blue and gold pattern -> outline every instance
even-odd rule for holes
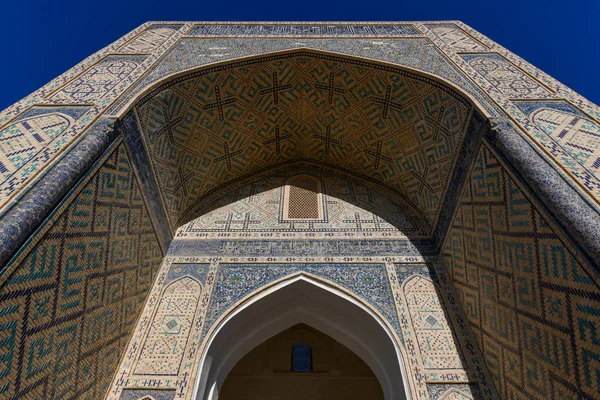
[[[31,175],[31,170],[36,170],[30,161],[36,158],[45,161],[51,153],[48,148],[52,145],[60,145],[68,136],[68,131],[81,116],[87,111],[90,107],[41,107],[31,108],[9,124],[0,130],[0,206],[7,202],[10,197],[14,196],[17,188],[24,180],[23,176]]]
[[[248,295],[277,280],[301,271],[323,278],[334,283],[356,294],[380,311],[390,325],[401,335],[398,319],[395,310],[392,293],[384,265],[360,264],[248,264],[241,265],[228,264],[220,264],[211,303],[208,309],[204,332],[212,327],[214,322],[236,303]]]
[[[190,398],[189,375],[194,376],[199,367],[198,358],[214,330],[231,311],[269,286],[298,274],[303,274],[350,294],[371,307],[393,330],[407,356],[404,360],[410,373],[408,379],[416,399],[428,399],[428,384],[435,382],[476,383],[474,391],[485,394],[480,398],[494,398],[494,389],[466,325],[457,312],[455,298],[444,292],[451,281],[438,279],[445,274],[434,262],[431,266],[424,264],[420,256],[398,258],[399,263],[408,259],[418,263],[390,265],[394,255],[408,253],[400,249],[383,257],[377,254],[383,243],[395,244],[407,235],[418,238],[403,212],[407,209],[386,199],[382,188],[329,168],[307,167],[287,167],[241,182],[229,190],[216,192],[204,205],[201,216],[179,228],[147,306],[141,318],[108,397],[115,400],[124,388],[157,386],[177,389],[176,398]],[[325,222],[282,220],[282,210],[286,208],[285,185],[298,176],[305,177],[308,172],[321,182],[320,188],[326,195],[324,210]],[[262,237],[273,237],[272,243],[280,246],[281,254],[267,254]],[[364,245],[358,257],[350,257],[351,247],[366,242],[363,235],[375,239]],[[310,241],[297,239],[304,235],[314,244],[331,246],[326,254],[320,246],[300,246]],[[207,246],[212,243],[222,251],[216,258]],[[441,287],[446,299],[442,300],[432,280]],[[173,285],[186,286],[183,290],[171,290]],[[429,272],[435,266],[437,273]]]
[[[124,146],[120,145],[106,156],[98,169],[86,178],[87,183],[82,185],[42,229],[36,240],[37,244],[13,261],[17,266],[0,289],[0,326],[2,349],[0,376],[0,398],[101,398],[109,384],[151,285],[162,256],[135,178],[130,167]]]
[[[461,56],[470,66],[496,89],[506,97],[537,98],[548,96],[552,93],[538,82],[500,55],[495,53],[487,54],[462,54]]]
[[[70,103],[82,103],[91,102],[101,99],[127,77],[134,72],[137,67],[145,60],[146,56],[119,56],[113,55],[106,58],[89,69],[79,77],[68,84],[51,97],[52,99]]]
[[[293,160],[313,160],[323,164],[343,165],[350,170],[384,183],[400,194],[423,214],[430,228],[434,225],[448,182],[448,173],[452,168],[466,128],[471,106],[463,97],[435,81],[402,70],[310,52],[284,54],[203,70],[172,81],[154,90],[136,106],[158,184],[173,228],[192,219],[205,195],[241,176]],[[277,130],[284,139],[278,147],[269,144]]]
[[[544,148],[553,156],[560,160],[565,164],[571,164],[573,159],[580,165],[578,169],[573,168],[574,175],[584,182],[587,189],[596,191],[600,190],[600,123],[591,118],[569,103],[564,101],[515,101],[514,103],[529,119],[529,127],[539,134],[546,135],[550,139],[544,144]]]
[[[518,181],[513,178],[492,150],[484,146],[480,152],[442,253],[448,270],[468,319],[481,347],[489,369],[503,398],[595,398],[600,392],[600,383],[597,379],[600,374],[600,345],[597,334],[600,330],[600,294],[598,276],[589,265],[579,259],[576,251],[539,207],[533,203]]]

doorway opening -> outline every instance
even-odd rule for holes
[[[287,329],[268,339],[245,355],[233,368],[225,380],[219,396],[219,400],[234,400],[238,399],[255,400],[303,400],[307,399],[318,400],[324,399],[363,400],[384,400],[380,383],[368,365],[348,348],[331,337],[305,324],[301,323]]]

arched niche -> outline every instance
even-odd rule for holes
[[[425,73],[386,63],[309,49],[284,51],[209,65],[167,77],[137,97],[125,119],[127,141],[138,147],[142,139],[148,162],[139,167],[155,178],[154,196],[158,193],[164,212],[165,222],[173,232],[180,226],[199,216],[206,198],[224,188],[252,175],[296,162],[307,162],[322,166],[337,168],[381,184],[417,211],[426,220],[425,228],[432,237],[437,226],[444,223],[453,212],[443,209],[447,199],[454,199],[462,186],[453,182],[468,169],[458,165],[470,165],[473,150],[479,146],[487,120],[477,103],[450,83]]]
[[[295,400],[316,399],[323,400],[339,399],[354,400],[383,400],[383,393],[379,381],[364,361],[335,339],[305,324],[298,324],[271,337],[244,356],[230,371],[219,393],[220,400],[277,400],[284,399]]]
[[[368,365],[380,382],[386,400],[411,399],[409,385],[399,340],[382,318],[365,303],[353,296],[332,287],[315,277],[303,274],[299,274],[283,280],[266,289],[255,294],[229,312],[212,330],[200,363],[200,368],[195,384],[194,398],[198,400],[217,400],[220,388],[232,368],[241,358],[258,345],[273,336],[299,323],[304,323],[330,336],[341,343],[357,355]]]

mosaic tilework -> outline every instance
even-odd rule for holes
[[[222,67],[201,71],[157,88],[137,106],[144,136],[173,228],[193,217],[191,211],[207,192],[242,175],[293,159],[312,159],[324,163],[337,164],[369,176],[394,188],[422,212],[430,226],[434,224],[453,164],[465,130],[470,108],[465,99],[433,81],[408,72],[316,53],[297,52],[227,65],[227,74]],[[268,143],[277,130],[284,136],[291,136],[278,148]]]
[[[596,378],[600,372],[598,361],[600,350],[596,333],[600,328],[600,300],[599,279],[588,264],[579,259],[571,244],[561,237],[560,231],[531,200],[490,149],[485,145],[480,152],[442,254],[472,328],[477,337],[489,369],[503,398],[595,398],[600,392],[600,384]]]
[[[0,271],[0,284],[4,281],[6,274],[10,272],[6,264],[10,258],[16,254],[27,242],[35,231],[77,184],[85,176],[107,149],[117,138],[118,134],[113,128],[114,124],[111,120],[101,119],[87,131],[85,137],[80,141],[46,174],[36,181],[26,193],[20,193],[11,200],[14,204],[0,219],[0,243],[2,247],[0,254],[0,263],[3,267]]]
[[[488,48],[464,32],[464,31],[454,24],[437,24],[435,25],[428,25],[429,28],[447,44],[458,52],[483,52],[488,50]]]
[[[135,179],[130,168],[124,147],[121,145],[111,150],[96,170],[89,175],[70,199],[59,208],[34,240],[38,242],[14,261],[17,266],[0,288],[0,328],[2,340],[2,350],[0,376],[0,396],[6,398],[101,398],[112,377],[132,328],[143,305],[162,257]]]
[[[496,398],[497,396],[492,380],[483,364],[481,354],[473,338],[466,319],[456,300],[452,285],[445,272],[436,259],[428,264],[400,263],[388,263],[388,271],[400,321],[402,333],[407,351],[406,356],[409,367],[413,372],[416,398],[431,398],[430,385],[434,383],[474,383],[480,398]]]
[[[423,256],[432,256],[438,253],[429,241],[421,242],[410,239],[404,239],[398,238],[389,240],[381,239],[370,240],[362,238],[363,234],[349,240],[338,239],[332,240],[311,240],[307,238],[301,238],[289,240],[282,240],[286,235],[279,236],[275,234],[263,233],[255,233],[250,236],[276,237],[276,239],[266,239],[242,240],[238,238],[231,240],[207,240],[203,238],[198,239],[174,240],[169,249],[169,256],[193,256],[200,253],[212,257],[232,256],[237,257],[291,257],[338,256],[342,254],[349,256],[389,257],[399,255],[415,257],[419,259]],[[227,233],[222,236],[229,236]]]
[[[575,170],[576,176],[586,181],[589,188],[600,189],[600,124],[592,119],[570,104],[564,101],[537,101],[531,102],[519,101],[514,103],[529,119],[530,123],[528,127],[543,133],[552,139],[549,143],[544,146],[550,153],[564,164],[568,164],[573,159],[583,167],[579,171]]]
[[[9,192],[14,189],[8,180],[29,161],[38,154],[52,141],[63,134],[88,108],[82,107],[60,107],[58,108],[34,108],[29,110],[0,131],[0,185],[6,185]]]
[[[118,124],[124,140],[130,153],[132,165],[136,174],[142,185],[142,194],[145,200],[162,249],[166,252],[173,237],[173,233],[169,225],[158,187],[151,168],[151,163],[143,141],[139,134],[139,130],[137,118],[134,112],[130,111],[120,120]]]
[[[294,240],[295,227],[289,224],[279,226],[281,236],[274,240],[255,240],[265,235],[277,234],[259,228],[281,223],[283,185],[309,172],[327,196],[327,215],[345,195],[344,205],[335,214],[362,212],[358,205],[371,209],[392,220],[402,215],[404,208],[396,206],[387,211],[388,201],[373,201],[387,197],[368,183],[330,168],[306,168],[290,166],[245,181],[228,190],[218,192],[206,202],[201,216],[178,230],[152,293],[109,394],[108,399],[118,399],[123,388],[175,388],[177,399],[191,398],[190,383],[199,367],[198,363],[210,331],[226,313],[253,293],[263,290],[276,281],[300,272],[319,277],[358,296],[377,311],[396,333],[399,341],[407,334],[410,341],[400,350],[411,356],[404,358],[410,373],[411,390],[418,399],[429,399],[427,383],[476,382],[483,398],[495,398],[491,378],[486,373],[474,340],[470,340],[466,319],[460,316],[456,299],[447,293],[444,301],[438,298],[431,279],[446,288],[450,280],[440,280],[438,274],[443,273],[434,261],[435,274],[424,264],[392,264],[425,261],[415,249],[413,254],[398,245],[400,240],[346,240],[324,235],[318,240]],[[172,302],[173,291],[169,287],[199,269],[203,272],[196,280],[206,286],[201,296],[194,296],[191,302],[183,303],[187,295],[179,290],[179,301]],[[428,337],[439,339],[432,346],[433,350],[416,351],[414,338],[423,336],[422,328],[416,336],[412,320],[438,329],[429,330]],[[418,301],[410,306],[398,307],[397,301],[406,297],[400,285],[421,278],[429,283],[417,288]],[[184,346],[182,336],[169,341],[169,350],[157,355],[150,354],[149,349],[164,349],[159,329],[166,333],[175,330],[191,337]],[[329,220],[329,232],[344,231],[348,222],[340,217]],[[193,312],[175,312],[168,314],[164,307],[170,301],[178,309],[180,304],[197,307]],[[453,361],[453,368],[438,368],[440,357]],[[244,213],[258,217],[258,224],[250,224]],[[230,240],[221,240],[237,231],[245,234]],[[175,368],[156,361],[165,356]],[[239,224],[232,224],[228,215],[236,213]],[[451,323],[445,313],[446,304],[452,304],[446,311],[453,319]],[[374,255],[385,248],[388,256]],[[370,233],[377,235],[379,231],[373,227]],[[456,356],[458,351],[464,351],[464,357]],[[435,323],[427,322],[436,317]],[[217,247],[220,253],[212,253]],[[190,229],[196,223],[196,230]]]
[[[147,339],[142,348],[140,359],[134,370],[134,374],[147,375],[177,375],[179,371],[181,360],[180,352],[185,346],[189,338],[190,329],[202,294],[202,285],[192,277],[185,276],[172,282],[165,288],[152,324],[148,333]]]
[[[600,107],[581,96],[568,87],[521,58],[517,55],[504,48],[499,44],[491,40],[467,25],[459,21],[454,23],[478,40],[502,55],[513,64],[524,71],[547,87],[559,94],[570,102],[596,118],[600,120]],[[504,102],[499,102],[507,113],[512,114],[513,109]]]
[[[223,37],[216,36],[207,38],[184,37],[175,45],[169,53],[154,66],[141,80],[131,87],[125,95],[109,109],[109,115],[118,115],[125,105],[141,94],[151,85],[176,73],[209,64],[244,57],[268,54],[279,51],[303,49],[312,49],[385,62],[418,70],[440,77],[464,90],[476,100],[491,116],[499,116],[502,112],[481,89],[477,88],[465,74],[459,70],[432,44],[431,40],[423,38],[404,39],[400,38],[371,39],[355,38],[348,40],[340,39],[290,38],[268,38],[254,37],[250,42],[247,38]]]
[[[481,396],[476,386],[461,384],[428,384],[427,387],[431,400],[474,400],[481,398]]]
[[[83,116],[90,107],[34,107],[24,113],[0,130],[0,209],[9,203],[9,199],[16,196],[18,191],[26,181],[32,178],[42,166],[50,161],[56,153],[56,149],[62,147],[72,134],[73,130],[79,125],[79,121],[87,119]]]
[[[144,341],[139,355],[132,370],[132,375],[161,376],[178,376],[181,370],[182,354],[185,350],[190,339],[192,328],[197,321],[197,310],[202,305],[201,298],[209,269],[207,264],[175,264],[169,271],[165,279],[160,281],[165,288],[161,293],[161,297]]]
[[[580,251],[590,259],[600,259],[600,209],[578,192],[569,178],[562,170],[552,165],[548,160],[539,156],[535,145],[528,142],[526,138],[518,134],[511,128],[512,124],[505,120],[492,122],[492,128],[486,136],[488,143],[494,147],[498,153],[503,155],[507,165],[511,166],[514,175],[527,182],[531,193],[535,193],[537,200],[547,209],[549,214],[557,216],[561,226],[567,236],[578,245]],[[495,125],[504,125],[498,129]]]
[[[124,362],[109,394],[109,399],[117,398],[122,387],[152,387],[176,388],[175,398],[190,398],[189,378],[197,372],[199,356],[194,356],[197,352],[200,339],[198,330],[203,326],[204,333],[229,309],[254,291],[259,291],[270,283],[300,271],[322,277],[333,284],[349,290],[368,302],[389,321],[401,339],[405,334],[411,339],[415,333],[404,328],[412,319],[401,315],[401,326],[396,319],[393,299],[402,296],[396,278],[389,283],[384,264],[337,262],[333,264],[322,262],[308,264],[286,263],[264,263],[267,259],[262,257],[254,259],[254,263],[240,263],[238,259],[230,259],[236,264],[229,264],[225,259],[217,268],[211,267],[207,281],[210,287],[214,275],[214,290],[203,295],[201,310],[196,312],[196,320],[186,322],[196,333],[196,339],[188,342],[187,347],[179,349],[178,353],[185,372],[177,375],[159,373],[160,367],[156,363],[148,364],[146,373],[138,376],[127,359],[135,360],[147,326],[154,326],[157,320],[163,320],[160,310],[165,291],[164,287],[169,287],[169,282],[176,282],[189,271],[197,268],[198,264],[171,264],[173,258],[168,258],[158,279],[152,295],[141,319]],[[422,389],[414,394],[419,399],[429,399],[427,384],[437,383],[479,382],[476,393],[487,393],[476,398],[495,398],[493,389],[488,386],[491,381],[480,364],[476,363],[469,375],[458,370],[411,370],[409,381],[415,379],[421,382]],[[430,271],[424,264],[411,264],[398,267],[398,277],[401,284],[403,280],[409,281],[423,271],[423,276],[430,277]],[[461,346],[467,346],[470,351],[465,352],[465,363],[473,362],[471,353],[473,349],[466,337],[461,337]],[[181,271],[179,275],[168,279],[174,267]],[[411,352],[415,348],[411,343],[406,343],[406,351]],[[449,307],[448,312],[456,318],[456,311]],[[459,333],[469,335],[466,329],[457,329]],[[456,348],[447,349],[446,353],[457,352]],[[438,313],[439,318],[446,319],[445,313]],[[448,332],[448,323],[440,324]],[[396,271],[393,266],[391,270],[395,277]],[[197,256],[187,260],[201,259]],[[415,358],[420,360],[420,353]],[[423,365],[420,361],[415,366]],[[187,319],[179,318],[179,322]]]
[[[308,37],[312,36],[329,37],[349,36],[370,37],[388,37],[401,36],[420,35],[420,32],[413,25],[405,24],[358,24],[354,25],[348,24],[254,24],[229,24],[225,25],[213,24],[195,25],[187,35],[192,36],[291,36]]]
[[[249,39],[194,38],[184,39],[156,69],[148,74],[141,82],[152,76],[164,77],[162,73],[218,60],[295,47],[311,47],[394,62],[428,71],[449,80],[473,95],[483,104],[490,114],[501,113],[484,92],[488,93],[526,132],[530,139],[556,158],[556,162],[577,180],[587,192],[600,199],[600,188],[590,170],[594,168],[594,148],[591,157],[585,157],[588,152],[569,145],[566,132],[579,131],[572,143],[580,147],[583,134],[591,138],[585,144],[594,144],[593,134],[596,130],[600,113],[598,108],[535,68],[463,24],[452,22],[460,31],[446,32],[437,24],[432,23],[409,25],[423,32],[429,39],[401,39],[395,38],[376,40],[353,38],[351,42],[310,38],[263,38]],[[361,239],[343,242],[295,241],[292,245],[275,240],[237,242],[233,240],[216,241],[203,250],[220,257],[230,251],[238,256],[264,254],[274,258],[286,256],[290,258],[319,255],[339,255],[348,250],[351,258],[362,254],[360,250],[375,249],[370,254],[383,257],[392,257],[396,254],[418,254],[417,249],[410,242],[394,243]],[[562,102],[563,106],[544,106],[530,112],[507,99],[516,92],[513,86],[503,90],[504,81],[498,69],[488,77],[481,75],[462,58],[456,55],[456,51],[488,51],[484,49],[466,49],[471,44],[469,38],[498,53],[509,66],[514,66],[516,72],[528,74],[531,80],[525,83],[517,81],[519,98],[543,97],[548,98],[565,97],[570,103]],[[101,99],[97,100],[93,110],[60,134],[66,136],[61,145],[44,147],[41,157],[34,156],[30,164],[21,166],[32,170],[31,177],[38,173],[76,137],[81,134],[86,126],[124,89],[132,84],[181,34],[177,31],[156,48],[151,56]],[[0,122],[14,124],[13,117],[34,104],[48,104],[53,101],[42,97],[51,95],[63,85],[85,73],[86,69],[110,53],[135,43],[144,30],[156,25],[146,24],[51,83],[41,90],[0,115]],[[332,151],[340,140],[325,129],[312,138],[323,141],[325,153]],[[266,140],[277,155],[285,149],[287,133],[282,131],[278,138],[275,133]],[[371,158],[374,166],[386,164],[385,154],[378,151],[379,144],[363,155]],[[8,193],[11,203],[15,201],[15,194],[24,187],[23,183],[32,177],[13,181]],[[472,87],[447,60],[451,61],[473,77],[480,88]],[[558,399],[573,397],[572,387],[553,387]],[[335,101],[339,94],[338,81],[335,77],[325,99]],[[201,240],[192,240],[180,249],[178,255],[193,254],[193,247]],[[226,151],[221,145],[224,166],[233,161],[225,153],[233,154],[239,149],[231,148]],[[318,83],[323,88],[328,87],[329,81],[325,79]],[[127,97],[111,110],[120,110]],[[542,84],[556,91],[556,95],[543,88]],[[540,95],[533,93],[538,89],[531,82],[539,85]],[[321,24],[319,33],[327,35]],[[244,28],[249,36],[253,29]],[[141,50],[144,45],[143,41],[138,41]],[[139,92],[137,85],[131,89]],[[573,147],[569,153],[566,147]]]
[[[444,316],[444,312],[438,298],[436,288],[431,280],[417,275],[405,280],[402,286],[405,302],[409,317],[412,323],[412,328],[414,332],[415,344],[420,352],[423,360],[425,370],[451,370],[455,369],[462,370],[463,366],[456,348],[449,325]]]
[[[4,124],[32,106],[45,103],[45,98],[76,77],[84,72],[88,68],[112,52],[139,33],[146,29],[149,24],[143,24],[103,49],[91,55],[81,62],[25,98],[0,112],[0,124]]]
[[[499,91],[465,61],[453,48],[449,46],[431,31],[430,28],[437,25],[444,25],[444,22],[434,24],[417,24],[418,28],[426,34],[448,58],[458,65],[460,69],[471,75],[484,92],[489,94],[511,119],[517,123],[522,132],[532,144],[539,146],[542,155],[551,159],[559,168],[564,170],[563,174],[567,180],[572,180],[576,189],[585,197],[591,196],[597,207],[600,202],[600,190],[597,180],[591,173],[580,166],[568,153],[558,146],[555,141],[536,128],[510,98],[514,92],[503,93]],[[536,98],[559,99],[566,99],[593,119],[600,120],[600,107],[588,101],[570,89],[501,46],[463,23],[457,21],[455,24],[474,38],[488,47],[535,80],[549,89],[545,95],[531,96]],[[528,97],[519,95],[515,97],[521,98]]]
[[[142,398],[147,395],[154,396],[162,393],[170,399],[192,398],[194,384],[200,358],[201,337],[207,308],[210,302],[217,266],[212,261],[200,262],[190,259],[173,262],[174,258],[166,258],[163,263],[144,309],[141,314],[119,368],[117,369],[112,385],[106,393],[107,399],[115,400],[119,399]],[[183,285],[188,290],[180,290]],[[174,335],[166,334],[178,332]],[[182,340],[185,335],[187,340]]]
[[[268,237],[291,239],[298,238],[346,238],[358,237],[381,238],[412,238],[427,237],[427,233],[419,228],[425,225],[423,218],[400,199],[385,192],[383,188],[356,177],[329,168],[307,165],[285,167],[258,177],[251,178],[230,188],[219,191],[202,202],[201,216],[180,227],[175,234],[176,239],[193,239],[252,238],[257,234],[269,234]],[[322,204],[322,220],[290,220],[286,216],[286,206],[284,199],[287,188],[286,184],[299,176],[303,178],[308,170],[311,177],[319,180],[322,191],[318,193]]]
[[[176,394],[175,390],[147,390],[149,389],[141,390],[137,390],[125,390],[123,391],[119,400],[174,400]]]
[[[67,102],[83,103],[90,102],[103,98],[106,94],[132,73],[144,60],[145,56],[109,56],[89,69],[82,75],[68,84],[51,97],[52,99]]]
[[[181,28],[182,25],[153,25],[136,37],[128,42],[118,49],[118,53],[135,53],[140,54],[153,52],[156,48],[166,41],[171,35]]]
[[[465,54],[460,56],[479,74],[497,90],[507,97],[535,98],[546,97],[551,93],[539,83],[503,57],[498,54]]]
[[[349,290],[365,300],[380,311],[390,325],[394,327],[400,336],[401,334],[389,283],[384,265],[354,264],[281,264],[277,265],[269,264],[247,264],[243,265],[229,264],[221,264],[219,268],[211,303],[206,316],[205,333],[219,317],[233,305],[251,293],[277,280],[299,271],[306,272],[324,278]]]
[[[0,124],[12,123],[15,116],[28,114],[34,110],[55,108],[68,109],[73,107],[65,107],[64,103],[84,103],[88,111],[51,142],[47,142],[40,153],[29,160],[14,174],[9,183],[0,185],[0,207],[3,212],[13,204],[15,199],[25,191],[58,162],[62,154],[66,152],[80,140],[85,132],[97,119],[107,106],[160,57],[182,34],[177,31],[163,43],[154,49],[153,54],[146,56],[120,56],[112,54],[122,45],[146,29],[151,24],[144,24],[139,28],[96,53],[17,104],[0,113]],[[117,70],[106,70],[106,66],[114,61],[119,66],[119,60],[125,60]],[[136,65],[132,73],[126,73]],[[72,95],[80,99],[69,99]],[[4,129],[7,125],[2,125],[0,129]],[[184,24],[174,24],[180,26]]]

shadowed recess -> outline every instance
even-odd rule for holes
[[[336,166],[383,184],[423,215],[429,235],[434,228],[471,115],[472,106],[466,98],[436,80],[402,69],[349,58],[309,51],[280,53],[201,69],[173,79],[154,89],[136,103],[134,107],[172,230],[197,216],[203,199],[217,189],[242,177],[273,167],[296,161],[307,161],[326,166]]]

